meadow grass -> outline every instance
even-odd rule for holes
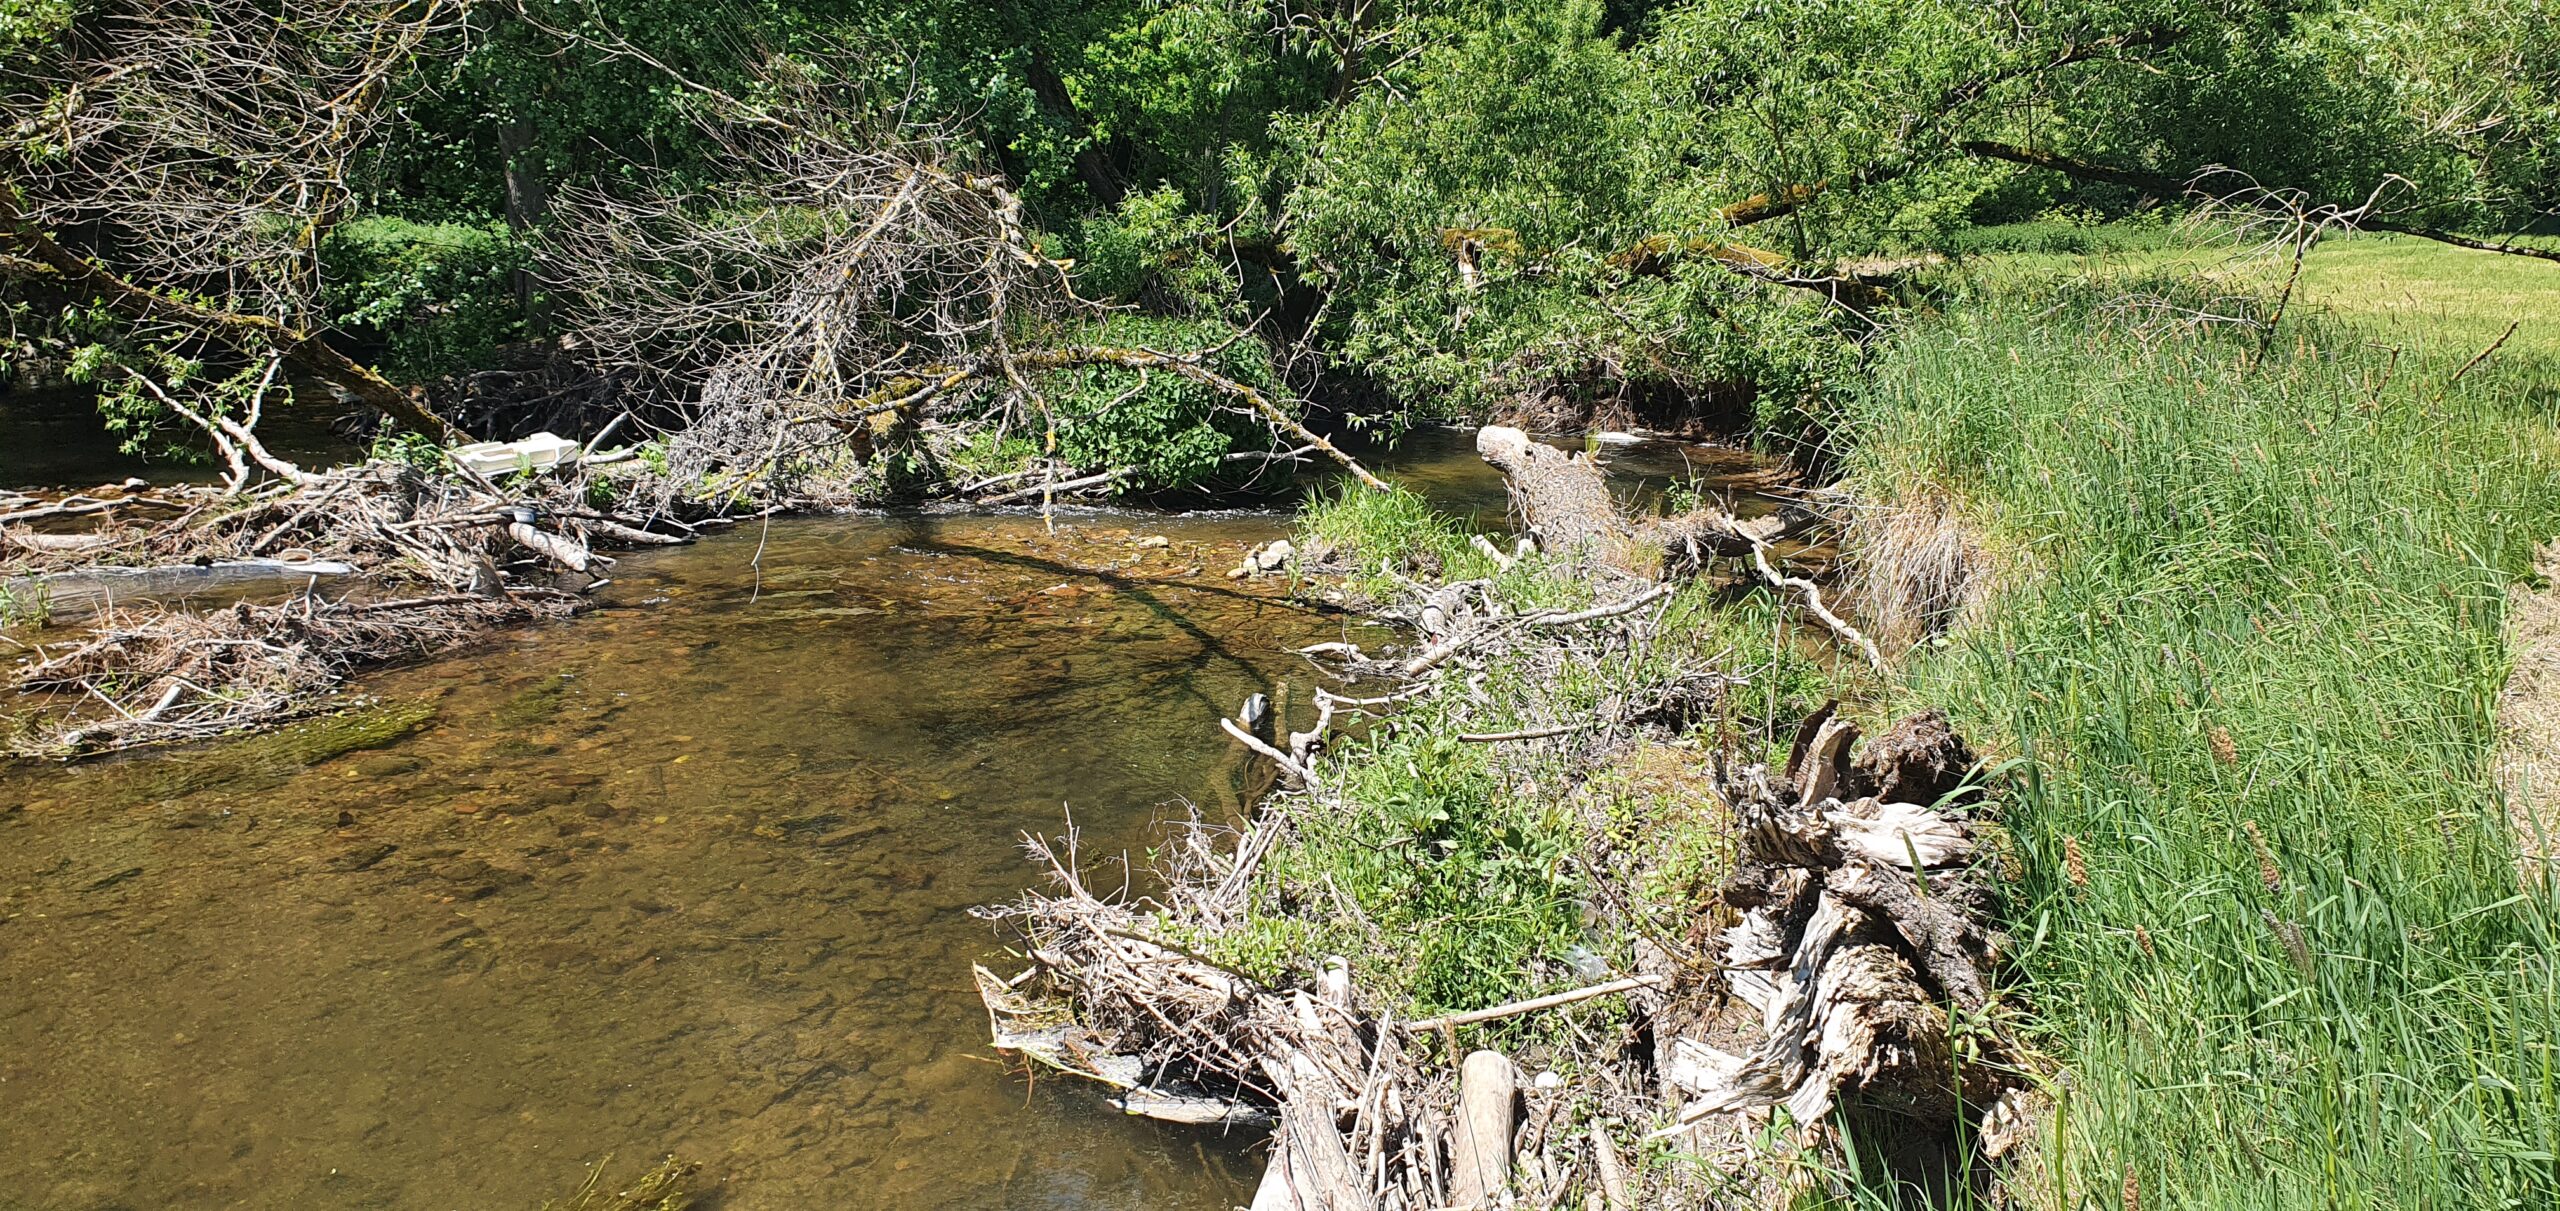
[[[2407,350],[2468,359],[2515,326],[2501,353],[2560,364],[2560,263],[2467,249],[2392,234],[2356,234],[2326,238],[2305,258],[2296,298],[2297,315],[2360,327],[2368,338]],[[2131,227],[2062,228],[2080,240],[2042,240],[2043,224],[1982,229],[1978,274],[2020,291],[2033,282],[2061,277],[2112,279],[2184,275],[2264,294],[2280,283],[2286,267],[2283,257],[2216,240],[2190,228],[2152,223]]]
[[[2437,325],[2434,347],[2314,319],[2262,349],[2256,337],[2145,328],[2042,292],[1992,288],[1896,335],[1848,406],[1851,477],[1875,493],[1926,483],[1953,495],[2005,564],[1989,620],[1914,658],[1905,692],[1949,709],[1964,730],[2006,762],[2006,815],[2025,863],[2010,912],[2033,1040],[2065,1071],[2046,1156],[2055,1205],[2263,1207],[2548,1206],[2560,1199],[2560,996],[2549,889],[2520,887],[2493,773],[2505,595],[2539,542],[2560,534],[2560,470],[2542,365],[2519,358],[2451,380],[2488,325],[2463,331],[2423,307],[2391,318]],[[2463,272],[2410,264],[2396,245],[2324,248],[2313,299],[2388,312],[2393,295],[2351,286],[2352,270],[2396,273],[2402,294],[2497,314],[2553,314],[2549,296],[2490,312]]]

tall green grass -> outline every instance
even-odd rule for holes
[[[2058,1205],[2116,1207],[2130,1182],[2144,1207],[2540,1207],[2560,1205],[2560,987],[2548,890],[2520,887],[2493,774],[2504,596],[2538,541],[2560,536],[2560,459],[2547,418],[2531,413],[2530,370],[2487,366],[2449,386],[2458,357],[2397,356],[2355,334],[2290,333],[2262,357],[2256,339],[2147,330],[2047,298],[1972,299],[1895,337],[1849,408],[1852,476],[1874,492],[1926,482],[1953,494],[2005,563],[1993,620],[1916,659],[1908,687],[2013,763],[2007,810],[2025,868],[2011,908],[2033,1039],[2066,1072],[2048,1154]]]

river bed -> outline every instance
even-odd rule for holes
[[[1213,722],[1256,691],[1303,710],[1311,677],[1289,648],[1325,639],[1389,640],[1356,619],[1283,599],[1281,583],[1223,577],[1247,547],[1285,532],[1285,513],[1178,516],[1100,512],[1061,517],[959,514],[786,520],[624,558],[598,612],[360,680],[349,695],[375,704],[351,732],[243,742],[66,767],[0,768],[0,1208],[527,1208],[571,1190],[601,1155],[623,1176],[670,1152],[704,1161],[720,1208],[1217,1208],[1244,1202],[1259,1170],[1254,1143],[1112,1115],[1091,1086],[1024,1075],[989,1050],[968,964],[1005,965],[998,935],[967,910],[1013,897],[1035,876],[1017,841],[1075,821],[1088,859],[1142,852],[1177,799],[1215,817],[1235,812],[1253,771]],[[1450,508],[1500,522],[1500,483],[1451,435],[1428,436],[1391,464]],[[1731,453],[1664,447],[1634,453],[1631,491],[1695,462]]]

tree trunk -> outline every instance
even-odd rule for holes
[[[547,188],[534,153],[538,130],[532,119],[520,118],[499,123],[497,137],[504,164],[505,216],[511,230],[519,236],[527,235],[547,213]],[[530,267],[516,269],[512,282],[520,309],[530,330],[540,333],[547,325],[547,316],[542,312],[538,281]]]

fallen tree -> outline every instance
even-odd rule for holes
[[[1172,380],[1215,400],[1197,419],[1230,446],[1200,471],[1328,458],[1374,489],[1385,486],[1299,418],[1303,408],[1271,375],[1256,383],[1221,362],[1252,363],[1262,347],[1239,327],[1207,347],[1168,349],[1106,339],[1128,312],[1079,297],[1067,261],[1049,254],[1024,219],[1024,203],[1003,178],[971,168],[942,132],[910,121],[896,106],[874,104],[827,65],[787,64],[764,72],[752,99],[670,75],[706,101],[705,128],[734,187],[720,198],[571,189],[560,197],[545,252],[547,277],[579,284],[566,316],[576,344],[600,371],[650,383],[680,404],[685,420],[667,440],[668,488],[752,489],[772,503],[837,504],[881,492],[888,465],[900,458],[921,466],[922,489],[965,494],[993,488],[1005,499],[1124,487],[1142,477],[1137,466],[1078,463],[1063,456],[1077,428]],[[1017,440],[1032,447],[1027,466],[951,476],[940,469]],[[1105,399],[1069,409],[1062,375],[1092,369],[1125,372]],[[560,31],[606,51],[654,62],[641,49],[611,33]]]
[[[1512,427],[1489,426],[1477,431],[1478,455],[1502,473],[1528,534],[1543,550],[1562,558],[1593,560],[1625,572],[1648,575],[1699,568],[1712,558],[1747,556],[1768,545],[1794,537],[1811,524],[1814,515],[1804,510],[1785,510],[1746,520],[1725,508],[1705,506],[1675,516],[1639,519],[1628,516],[1612,498],[1600,466],[1585,455],[1557,450]]]
[[[322,296],[322,246],[353,208],[355,163],[418,84],[420,64],[456,48],[468,5],[444,0],[376,4],[345,0],[189,0],[179,4],[110,3],[82,13],[74,30],[27,50],[0,91],[0,248],[49,271],[48,288],[103,308],[123,321],[125,331],[89,341],[83,358],[112,404],[121,398],[141,416],[181,395],[189,406],[171,413],[223,440],[215,419],[232,419],[257,400],[205,387],[214,380],[189,370],[207,346],[253,366],[269,364],[327,384],[416,432],[450,443],[468,438],[412,395],[334,345]]]

